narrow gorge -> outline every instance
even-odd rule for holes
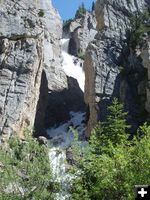
[[[150,0],[96,0],[92,9],[82,12],[79,9],[74,18],[63,22],[58,12],[54,7],[52,0],[1,0],[0,3],[0,145],[4,145],[11,136],[19,136],[20,140],[24,140],[24,131],[27,129],[32,130],[32,136],[43,142],[48,143],[49,153],[49,159],[51,164],[53,177],[53,182],[60,185],[60,191],[55,193],[55,200],[66,200],[71,197],[70,190],[72,181],[75,177],[68,172],[74,161],[72,153],[72,146],[76,131],[81,144],[81,148],[87,145],[93,129],[99,121],[104,122],[109,114],[107,109],[115,97],[120,102],[124,104],[124,109],[127,113],[126,120],[131,126],[129,130],[132,137],[139,127],[146,122],[150,123],[150,14]]]

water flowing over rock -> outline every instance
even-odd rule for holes
[[[68,49],[69,53],[76,56],[80,56],[85,54],[85,51],[90,41],[91,42],[93,39],[97,32],[96,28],[97,22],[96,24],[95,12],[90,12],[86,11],[86,13],[77,18],[73,19],[69,26],[65,27],[64,26],[63,35],[64,39],[65,37],[70,38],[69,47]]]
[[[24,127],[33,126],[37,107],[37,102],[41,101],[46,103],[45,99],[39,99],[39,89],[41,85],[41,77],[44,77],[46,81],[48,90],[59,90],[67,88],[67,79],[61,65],[61,55],[60,40],[62,31],[62,24],[59,16],[56,10],[52,6],[49,0],[30,1],[23,0],[19,1],[15,0],[13,1],[8,0],[0,2],[0,125],[2,134],[10,134],[14,131],[21,135]],[[36,118],[38,123],[41,119],[41,126],[44,117],[39,114],[44,109],[39,102],[37,115]]]
[[[127,120],[132,126],[130,133],[134,133],[138,126],[148,119],[150,122],[150,37],[148,32],[144,34],[140,43],[133,48],[131,41],[132,25],[131,20],[134,15],[144,12],[150,5],[150,0],[96,0],[95,11],[87,11],[83,14],[82,12],[67,24],[68,25],[63,27],[62,21],[57,11],[52,5],[52,0],[0,0],[0,145],[13,133],[17,133],[22,138],[24,129],[28,127],[36,129],[34,135],[39,143],[49,147],[49,158],[52,169],[53,177],[52,181],[60,186],[60,192],[54,191],[56,200],[65,200],[70,198],[71,182],[74,177],[69,174],[69,169],[73,165],[77,163],[74,156],[72,146],[75,136],[73,129],[77,130],[79,138],[79,147],[83,148],[88,144],[87,139],[90,135],[92,129],[98,120],[102,121],[106,119],[108,106],[115,96],[122,102],[123,102],[128,113]],[[6,192],[13,191],[12,185],[19,188],[23,194],[25,190],[19,186],[15,182],[8,185]],[[0,162],[0,166],[4,164]]]
[[[85,77],[83,69],[83,60],[69,54],[68,51],[69,39],[63,39],[61,40],[62,44],[62,60],[63,58],[62,65],[64,70],[67,76],[67,79],[68,87],[63,90],[59,91],[50,91],[48,95],[48,101],[49,103],[46,110],[45,127],[48,128],[55,125],[58,125],[67,121],[70,119],[70,112],[72,111],[77,112],[81,111],[85,111],[84,94],[83,95]]]
[[[149,1],[141,0],[136,1],[132,0],[131,1],[125,0],[97,0],[95,8],[96,17],[97,21],[97,28],[98,32],[93,41],[89,45],[86,52],[84,65],[85,75],[85,101],[88,107],[88,114],[89,112],[88,120],[87,135],[89,135],[92,129],[96,123],[98,119],[104,120],[107,112],[106,108],[113,96],[115,96],[124,101],[126,109],[129,111],[129,120],[136,128],[140,121],[139,113],[144,112],[143,101],[145,101],[145,96],[144,99],[137,102],[137,100],[139,97],[138,91],[138,87],[146,78],[146,71],[142,65],[141,59],[130,49],[129,42],[129,35],[131,28],[130,19],[136,11],[139,13],[148,7],[147,2]],[[123,66],[123,72],[120,71]],[[140,106],[141,102],[142,100],[142,106]]]
[[[59,193],[56,193],[56,200],[64,200],[69,199],[70,195],[71,195],[69,192],[71,187],[71,183],[75,176],[68,172],[68,168],[73,164],[73,155],[69,155],[71,154],[71,145],[73,144],[74,138],[74,132],[70,130],[70,127],[76,129],[79,137],[82,141],[81,143],[83,147],[87,143],[84,139],[85,123],[85,113],[79,112],[70,112],[70,120],[69,120],[65,123],[57,127],[51,127],[50,129],[46,129],[50,139],[49,142],[50,149],[49,152],[49,156],[53,173],[54,182],[55,182],[60,185],[60,189]]]

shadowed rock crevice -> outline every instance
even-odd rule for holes
[[[48,102],[48,83],[45,71],[43,70],[42,74],[40,90],[40,93],[37,107],[36,112],[34,127],[34,136],[36,137],[42,135],[44,135],[45,137],[46,134],[44,130],[45,123],[44,119],[45,121],[45,114]]]
[[[85,111],[84,95],[78,84],[77,80],[71,77],[67,77],[68,81],[68,89],[65,89],[61,91],[53,91],[49,92],[48,97],[48,105],[46,109],[45,126],[47,128],[57,125],[61,123],[65,122],[70,119],[70,111],[78,112],[79,111]]]
[[[118,74],[115,81],[114,89],[112,95],[108,98],[102,98],[98,105],[99,107],[98,115],[98,119],[101,121],[105,121],[106,120],[106,116],[109,114],[107,109],[108,107],[111,103],[114,97],[115,98],[116,98],[124,104],[124,108],[128,113],[126,120],[127,120],[127,123],[132,125],[130,131],[131,134],[134,134],[139,126],[144,123],[147,119],[148,113],[145,108],[146,96],[146,80],[147,74],[145,69],[143,67],[143,73],[144,75],[142,79],[139,77],[143,75],[142,74],[135,71],[133,72],[132,70],[132,78],[131,76],[127,74],[125,75],[121,73]],[[135,78],[137,78],[137,82],[136,83]]]
[[[77,46],[75,41],[73,37],[71,37],[69,42],[68,53],[72,55],[77,56]],[[73,33],[72,34],[73,36]]]

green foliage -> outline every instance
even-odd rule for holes
[[[122,73],[124,71],[124,67],[122,66],[118,66],[119,71]]]
[[[130,4],[131,4],[131,1],[133,0],[127,0],[127,3]]]
[[[145,10],[144,12],[139,14],[140,13],[133,15],[135,16],[131,17],[131,20],[130,18],[132,28],[131,33],[130,44],[133,49],[135,48],[138,43],[139,43],[142,38],[143,34],[146,33],[150,32],[150,14],[149,10]]]
[[[76,12],[75,17],[78,18],[82,16],[82,15],[86,13],[86,9],[84,5],[84,3],[82,3],[81,6],[80,5]]]
[[[68,29],[70,25],[73,20],[71,19],[67,20],[66,19],[63,23],[63,30],[66,29]]]
[[[44,10],[40,9],[39,14],[38,12],[39,17],[44,17]]]
[[[79,58],[83,60],[85,59],[85,53],[80,49],[78,49],[77,56]]]
[[[92,11],[96,10],[95,9],[95,2],[93,0],[92,5]]]
[[[95,127],[91,135],[92,135],[91,138],[90,142],[93,143],[98,137],[98,144],[96,148],[96,152],[102,154],[105,150],[107,150],[107,146],[109,146],[109,142],[111,142],[113,146],[124,143],[125,140],[127,140],[128,136],[126,133],[126,130],[131,127],[130,126],[126,124],[126,122],[125,118],[127,115],[127,113],[123,111],[123,105],[119,103],[117,99],[114,99],[111,105],[108,107],[109,115],[107,118],[106,122],[100,123]],[[106,147],[106,149],[104,148]]]
[[[0,148],[0,199],[7,200],[11,200],[16,199],[14,200],[30,199],[34,198],[40,200],[49,200],[53,199],[52,191],[50,186],[52,178],[49,160],[48,155],[48,149],[44,145],[40,145],[37,140],[32,138],[27,131],[26,133],[26,137],[24,142],[18,138],[14,137],[10,138],[7,145],[1,145]],[[9,188],[9,193],[5,191]]]
[[[125,118],[127,114],[123,110],[123,106],[115,99],[109,109],[110,114],[105,123],[99,123],[93,131],[89,143],[82,153],[83,156],[78,158],[76,168],[77,172],[80,171],[78,178],[74,182],[72,190],[72,199],[75,200],[79,199],[88,200],[132,200],[135,198],[134,187],[135,185],[150,184],[150,127],[146,124],[139,128],[136,136],[132,141],[128,140],[127,130],[129,127],[126,123]]]

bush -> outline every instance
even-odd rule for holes
[[[44,17],[44,10],[40,9],[39,14],[38,12],[39,17]]]
[[[131,1],[133,0],[127,0],[127,3],[129,4],[133,3]]]
[[[18,138],[14,137],[10,138],[7,145],[0,146],[0,199],[5,200],[11,200],[16,199],[14,200],[30,199],[34,198],[40,200],[48,200],[53,199],[51,188],[51,183],[52,177],[49,160],[48,155],[48,149],[44,145],[40,145],[37,140],[31,137],[27,131],[26,134],[26,140],[22,141]]]
[[[64,21],[63,24],[63,30],[68,29],[70,25],[73,20],[71,19]]]
[[[78,49],[77,56],[79,58],[83,60],[85,59],[85,53],[80,49]]]
[[[143,11],[145,12],[138,14],[140,13],[135,14],[134,16],[130,18],[132,28],[131,33],[130,40],[130,44],[133,49],[135,49],[136,45],[140,43],[138,42],[141,42],[142,37],[144,33],[146,33],[150,32],[150,11],[148,10]]]
[[[93,131],[88,145],[82,153],[79,147],[80,155],[78,158],[78,163],[76,168],[77,172],[80,171],[80,176],[74,181],[72,189],[72,199],[97,200],[103,199],[104,200],[132,200],[135,198],[134,185],[144,185],[150,183],[150,127],[146,124],[139,128],[137,134],[133,140],[128,140],[128,136],[127,131],[129,126],[127,125],[125,120],[126,114],[123,110],[123,106],[115,100],[111,106],[109,107],[110,115],[105,123],[99,123]]]

